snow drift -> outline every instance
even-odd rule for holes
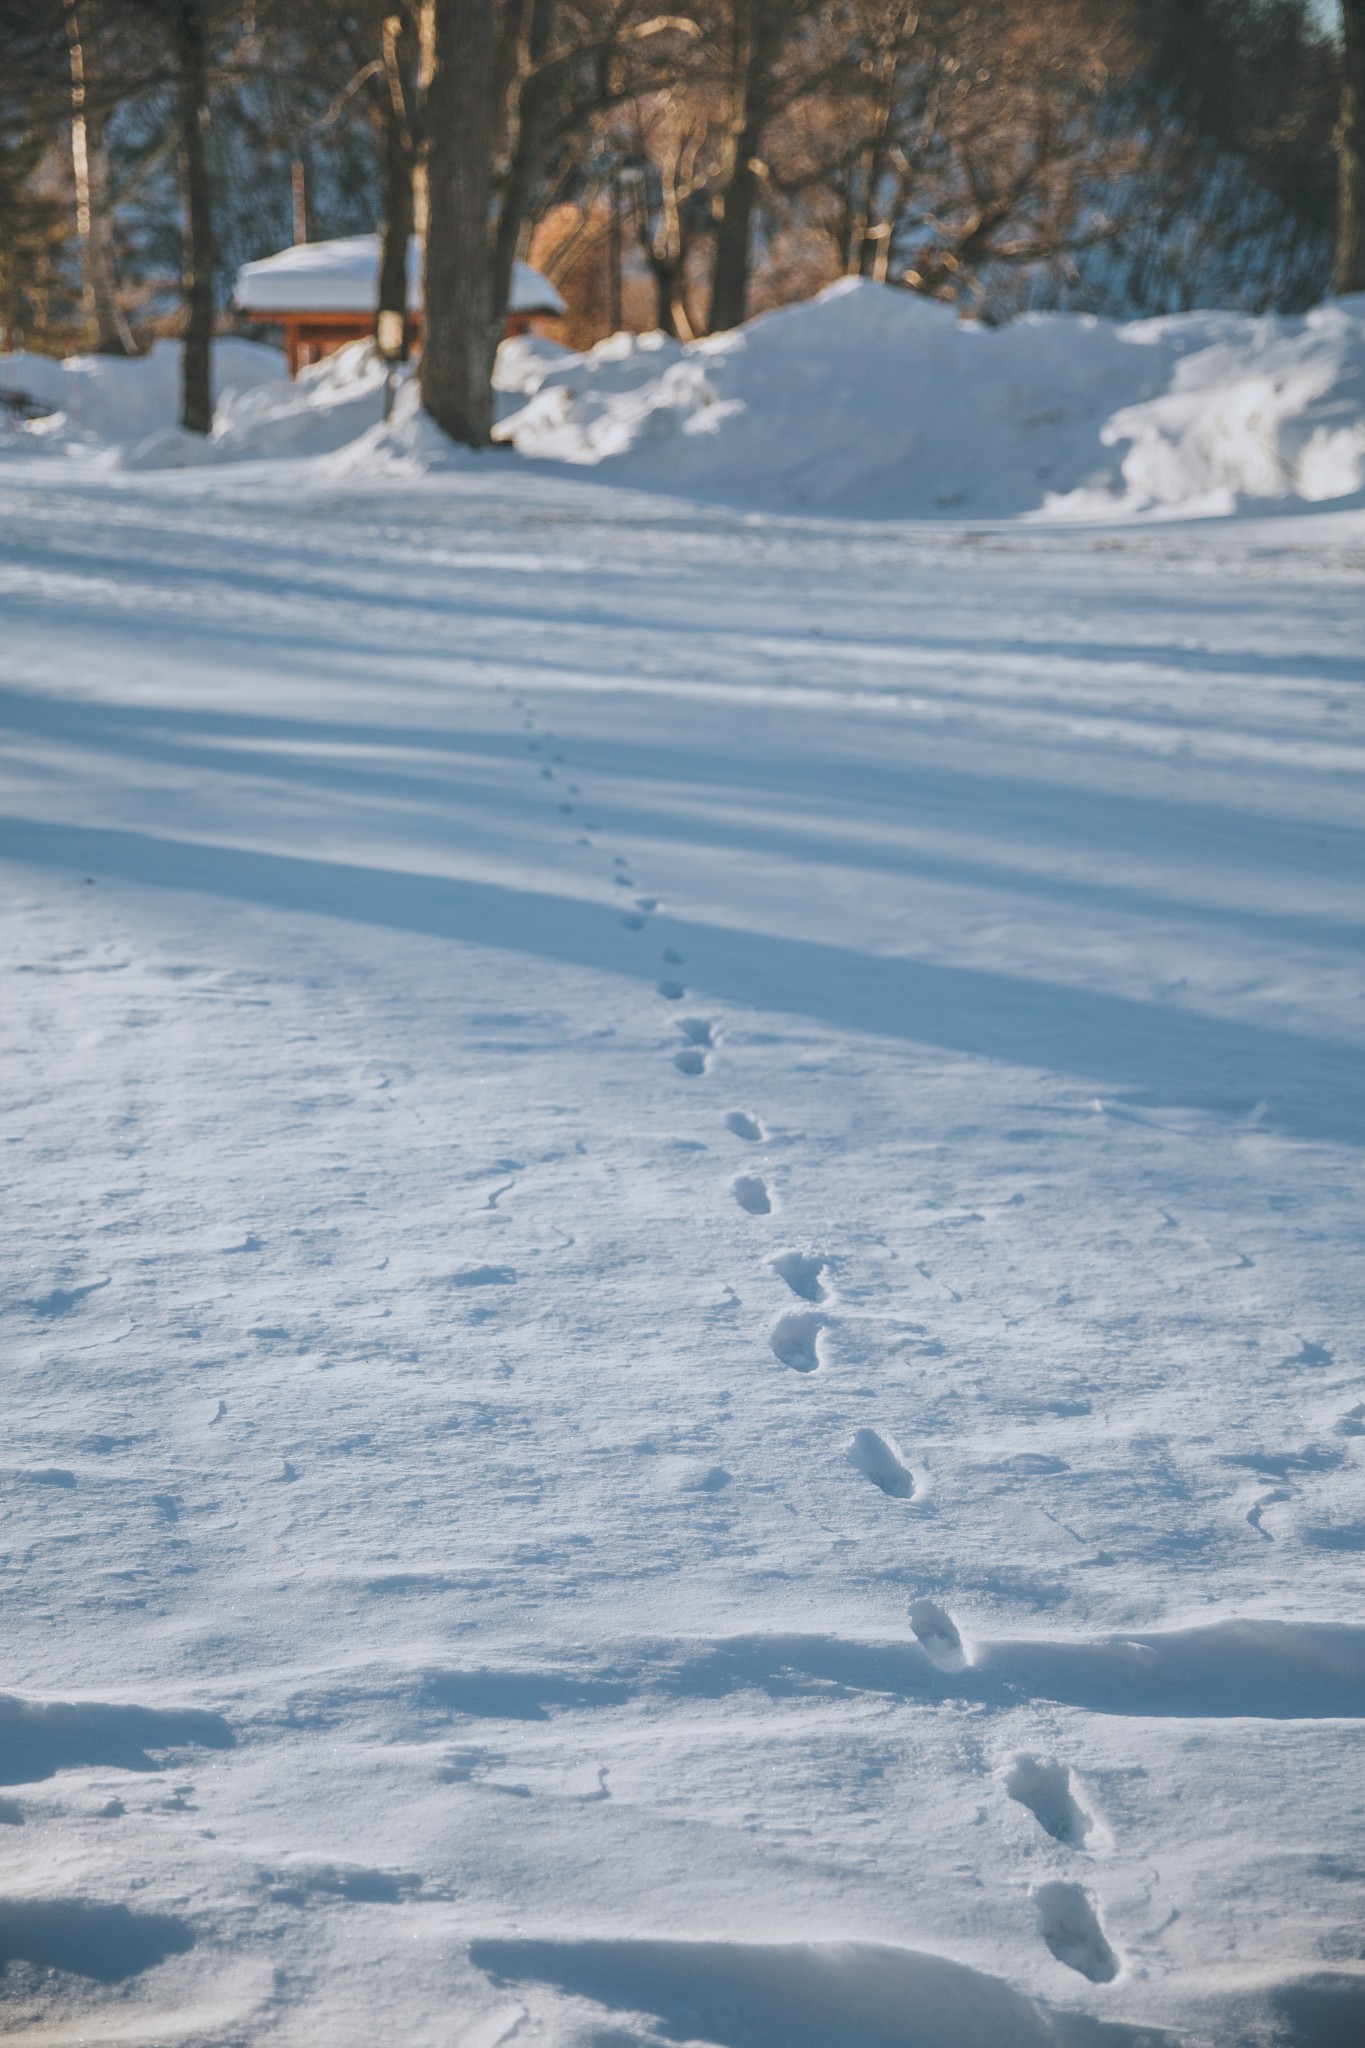
[[[178,413],[180,386],[180,343],[162,340],[145,356],[129,359],[80,354],[64,361],[23,351],[0,356],[0,393],[21,394],[45,410],[22,430],[24,443],[52,448],[110,444],[124,448],[173,427]],[[225,337],[214,344],[213,379],[215,405],[222,404],[225,394],[285,383],[285,366],[280,351],[252,342]]]
[[[763,510],[880,518],[1102,517],[1138,513],[1227,514],[1248,503],[1341,501],[1365,490],[1365,296],[1329,304],[1299,319],[1202,312],[1123,324],[1069,314],[1028,315],[998,330],[959,320],[948,308],[863,280],[843,280],[811,302],[762,316],[738,331],[690,344],[622,333],[579,355],[533,337],[505,343],[499,357],[500,435],[521,457],[637,488]],[[236,460],[324,458],[336,478],[431,470],[463,460],[421,413],[409,378],[384,421],[384,373],[368,343],[354,345],[289,385],[256,369],[243,377],[236,358],[268,353],[241,343],[222,345],[223,392],[213,439],[202,444],[169,431],[169,403],[149,440],[153,399],[131,391],[140,365],[107,365],[109,394],[81,415],[82,427],[121,445],[120,462],[138,468]],[[149,380],[168,390],[161,349],[149,362]],[[97,384],[89,357],[63,371]]]

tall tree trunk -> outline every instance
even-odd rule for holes
[[[133,337],[118,302],[111,203],[109,191],[109,163],[102,118],[86,116],[86,150],[88,183],[89,229],[86,241],[87,296],[95,333],[95,352],[106,355],[131,356],[137,352]]]
[[[128,357],[136,352],[132,336],[117,300],[112,215],[109,193],[109,168],[102,116],[89,110],[85,53],[75,0],[66,0],[65,10],[71,78],[73,172],[76,190],[78,233],[82,241],[86,306],[95,353]]]
[[[680,339],[676,314],[679,291],[680,262],[646,251],[646,256],[654,288],[656,325],[659,331],[671,338]]]
[[[214,311],[213,296],[214,242],[206,137],[209,116],[207,34],[199,0],[176,0],[174,27],[184,224],[183,245],[183,295],[186,315],[182,354],[182,427],[188,432],[207,435],[212,429],[211,356]]]
[[[376,331],[381,353],[393,360],[406,361],[409,353],[407,299],[408,250],[414,226],[413,161],[393,123],[387,123],[383,166],[383,212],[381,232],[381,257]]]
[[[416,78],[414,62],[399,49],[403,23],[397,16],[385,20],[383,45],[386,87],[381,103],[382,153],[382,202],[381,255],[376,333],[380,353],[391,359],[406,361],[408,354],[407,267],[408,250],[415,223],[414,191]]]
[[[424,334],[420,391],[425,410],[452,439],[476,449],[490,444],[493,420],[492,373],[497,341],[491,213],[495,77],[494,0],[435,0],[435,67],[426,99],[428,214],[424,272]]]
[[[716,240],[708,329],[713,333],[740,326],[746,317],[753,213],[760,183],[754,164],[762,135],[750,127],[741,131],[738,142],[739,160],[724,192]]]
[[[497,333],[501,333],[506,321],[517,252],[528,216],[536,177],[542,167],[546,110],[543,72],[539,69],[549,51],[556,12],[555,0],[530,0],[518,53],[523,78],[515,101],[510,151],[494,245],[493,310]]]
[[[783,37],[783,18],[790,12],[785,0],[732,0],[731,105],[732,158],[729,175],[721,196],[713,269],[708,327],[712,333],[741,325],[746,315],[751,252],[752,219],[760,185],[761,166],[759,159],[767,119],[766,88],[769,71]]]
[[[1339,207],[1335,284],[1338,295],[1365,292],[1365,0],[1342,0],[1344,47],[1341,109],[1337,138],[1339,181]]]

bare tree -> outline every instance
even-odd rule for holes
[[[95,353],[131,356],[136,348],[117,297],[108,151],[106,147],[104,115],[97,104],[88,104],[87,61],[76,0],[65,0],[65,20],[70,64],[72,157],[76,194],[77,232],[82,242],[86,305]]]
[[[415,224],[414,183],[420,135],[418,39],[417,23],[408,15],[388,14],[382,23],[382,68],[377,96],[381,181],[381,253],[376,335],[381,353],[392,359],[406,360],[410,342],[407,304],[408,250]]]
[[[629,204],[637,242],[654,288],[655,324],[665,334],[689,341],[703,328],[689,304],[688,285],[693,256],[712,228],[711,199],[724,153],[723,104],[699,79],[673,83],[634,102],[630,138]]]
[[[79,333],[82,309],[70,295],[68,258],[74,225],[70,203],[71,156],[63,130],[70,111],[69,57],[61,12],[46,0],[9,0],[0,10],[0,345],[7,349],[68,347]]]
[[[726,173],[717,195],[715,245],[708,327],[713,333],[740,325],[747,314],[754,219],[769,172],[765,158],[766,138],[776,117],[819,88],[823,80],[818,65],[801,61],[801,44],[821,8],[804,0],[727,0],[720,33],[728,103]]]
[[[658,14],[623,0],[428,0],[433,28],[433,62],[424,120],[428,201],[421,387],[424,407],[452,437],[476,448],[488,444],[492,429],[491,371],[508,306],[516,257],[539,213],[564,196],[566,182],[576,173],[583,139],[601,116],[643,89],[639,53],[694,31],[687,16]]]
[[[434,0],[434,64],[427,92],[427,222],[424,281],[424,337],[420,380],[423,407],[452,439],[478,449],[488,445],[493,431],[492,372],[500,325],[496,303],[492,235],[496,33],[494,0]]]
[[[207,159],[207,132],[209,121],[209,29],[200,0],[170,0],[170,43],[174,65],[184,217],[183,297],[186,313],[182,349],[182,388],[181,425],[188,432],[207,436],[212,428],[211,350],[214,318],[214,242],[211,187]]]

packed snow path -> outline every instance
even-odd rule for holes
[[[6,1223],[5,1661],[0,1706],[0,2031],[21,2041],[458,2045],[690,2042],[733,2048],[1136,2048],[1140,2041],[1348,2041],[1365,2015],[1365,1395],[1359,1247],[1365,1114],[1364,516],[1072,535],[782,523],[515,475],[509,459],[364,493],[289,469],[102,481],[58,460],[0,469]]]

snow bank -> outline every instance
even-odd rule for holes
[[[620,336],[546,373],[532,399],[501,428],[523,455],[596,468],[623,482],[747,503],[878,517],[1105,512],[1159,508],[1226,512],[1243,500],[1341,498],[1365,488],[1365,297],[1290,320],[1205,313],[1120,325],[1075,315],[1031,315],[998,330],[961,322],[943,306],[853,279],[810,303],[765,316],[738,332],[684,347],[658,336]]]
[[[44,417],[28,423],[24,438],[52,448],[75,445],[131,445],[174,426],[180,408],[180,343],[162,340],[145,356],[128,359],[82,354],[62,361],[24,351],[0,356],[0,390],[21,393],[52,410]],[[213,345],[214,404],[220,404],[232,394],[284,383],[286,374],[281,352],[254,342],[225,338]]]
[[[844,280],[808,303],[763,316],[736,332],[685,345],[658,335],[618,335],[579,355],[533,337],[505,343],[499,357],[500,435],[526,460],[593,473],[606,482],[758,509],[885,518],[1111,517],[1117,514],[1229,513],[1248,503],[1343,500],[1365,490],[1365,295],[1327,305],[1299,319],[1197,313],[1119,325],[1082,315],[1028,315],[998,330],[960,321],[949,308],[861,280]],[[144,364],[47,364],[34,376],[65,377],[63,408],[87,433],[122,443],[124,465],[141,468],[242,460],[323,458],[335,479],[429,470],[462,460],[421,412],[410,374],[384,420],[384,372],[369,343],[358,343],[285,385],[268,350],[228,342],[219,346],[223,395],[209,443],[172,433],[174,352],[166,345]],[[268,356],[272,374],[241,372]]]
[[[123,466],[138,469],[199,465],[226,460],[313,458],[348,445],[382,420],[386,369],[371,341],[354,343],[301,372],[293,384],[285,376],[227,389],[215,409],[214,433],[206,440],[169,429],[125,452]]]

